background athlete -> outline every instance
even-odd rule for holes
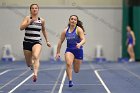
[[[129,62],[135,61],[135,55],[134,51],[135,41],[136,40],[135,37],[134,32],[132,31],[130,26],[128,26],[126,27],[127,31],[127,42],[126,40],[127,46],[127,50],[130,57],[129,61],[131,61]]]

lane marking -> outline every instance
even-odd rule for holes
[[[23,84],[33,76],[33,73],[24,80],[11,90],[7,93],[12,93]]]
[[[0,75],[2,75],[12,70],[6,70],[2,72],[1,71]]]
[[[140,76],[137,74],[133,72],[129,69],[125,67],[121,66],[122,68],[123,69],[132,75],[139,79],[140,79]]]
[[[14,78],[1,87],[0,88],[1,89],[5,87],[11,83],[19,78],[28,72],[30,70],[27,70],[18,76]]]
[[[104,82],[100,75],[99,75],[98,71],[102,70],[106,70],[107,69],[94,70],[96,68],[91,64],[89,64],[97,77],[107,92],[107,93],[111,93],[111,92],[107,86]]]
[[[41,67],[39,71],[50,70],[57,70],[61,68],[53,68],[41,69]],[[17,69],[12,69],[13,71],[16,70],[31,70],[27,68],[26,69],[24,68],[19,68]]]
[[[29,76],[15,87],[10,91],[7,93],[12,93],[18,88],[22,85],[24,85],[25,82],[33,76],[33,74],[32,74]],[[64,68],[64,66],[62,66],[61,73],[60,71],[59,77],[58,77],[56,82],[55,85],[53,84],[54,85],[53,90],[54,91],[56,87],[60,77],[62,73]],[[50,68],[52,69],[44,69],[41,71],[46,70],[54,70],[54,69]],[[58,69],[55,69],[55,71],[56,70]],[[53,92],[52,91],[52,93],[53,93]]]
[[[107,92],[107,93],[111,93],[111,92],[107,86],[104,82],[100,75],[99,76],[98,70],[96,70],[94,71],[97,77],[100,81],[101,83],[104,87]]]
[[[55,83],[51,92],[52,93],[54,93],[55,89],[58,84],[58,82],[60,78],[65,67],[64,64],[61,68],[60,72]]]
[[[21,85],[28,86],[45,86],[49,85],[50,86],[54,86],[54,84],[23,84]],[[81,86],[99,86],[103,84],[75,84],[76,87],[76,85]],[[14,86],[18,84],[9,84]],[[62,84],[58,84],[56,85],[60,85]],[[67,85],[69,84],[65,84],[63,85]],[[0,85],[2,85],[1,83]]]
[[[62,93],[62,91],[66,77],[66,72],[65,70],[62,80],[58,93]]]

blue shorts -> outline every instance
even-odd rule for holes
[[[65,52],[66,54],[66,52],[70,52],[74,55],[75,59],[83,60],[83,49],[73,49],[67,48]]]
[[[133,45],[133,41],[129,41],[128,44],[129,45]]]
[[[36,44],[38,44],[43,45],[39,42],[27,42],[23,41],[23,49],[26,50],[32,51],[32,47]]]

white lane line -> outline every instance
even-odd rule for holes
[[[125,67],[124,67],[121,65],[122,68],[126,71],[134,76],[139,79],[140,79],[140,76],[137,74],[133,72],[129,69]]]
[[[12,70],[6,70],[2,72],[1,71],[0,75],[2,75]]]
[[[18,76],[14,78],[8,82],[4,85],[0,87],[0,89],[1,89],[12,83],[12,82],[16,80],[28,72],[30,70],[27,70]]]
[[[11,90],[7,93],[12,93],[19,87],[23,84],[33,76],[33,74],[32,74],[29,76],[24,80]]]
[[[56,80],[51,92],[52,93],[54,93],[55,89],[58,84],[58,82],[63,72],[65,66],[63,65],[61,68],[60,72],[57,78],[57,80]]]
[[[24,80],[15,87],[10,91],[7,93],[13,93],[16,89],[22,85],[29,79],[34,75],[32,74],[29,76]],[[53,69],[44,69],[47,70],[55,70]]]
[[[139,79],[140,79],[140,76],[133,72],[127,69],[126,70],[127,72]]]
[[[8,69],[11,71],[24,70],[31,70],[27,68],[17,68],[15,69]],[[62,68],[48,68],[46,69],[41,69],[38,71],[42,71],[51,70],[58,70]]]
[[[107,70],[105,69],[94,70],[95,68],[91,63],[90,65],[94,72],[97,77],[107,92],[107,93],[111,93],[111,92],[107,86],[104,82],[100,75],[99,75],[98,71],[103,70]]]
[[[101,83],[104,87],[107,92],[107,93],[111,93],[111,92],[107,86],[104,82],[100,75],[99,76],[98,70],[96,70],[94,71],[97,77],[100,81]]]
[[[28,86],[45,86],[49,85],[50,86],[54,86],[54,84],[23,84],[21,85]],[[102,84],[75,84],[76,87],[76,85],[81,86],[102,86]],[[9,84],[14,86],[18,84]],[[60,85],[62,84],[58,84],[56,85]],[[65,84],[63,85],[67,85],[69,84]]]
[[[62,93],[62,91],[66,77],[66,72],[65,70],[62,80],[58,93]]]

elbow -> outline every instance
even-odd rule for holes
[[[22,31],[21,27],[20,30]]]
[[[21,31],[24,30],[21,26],[20,29]]]

